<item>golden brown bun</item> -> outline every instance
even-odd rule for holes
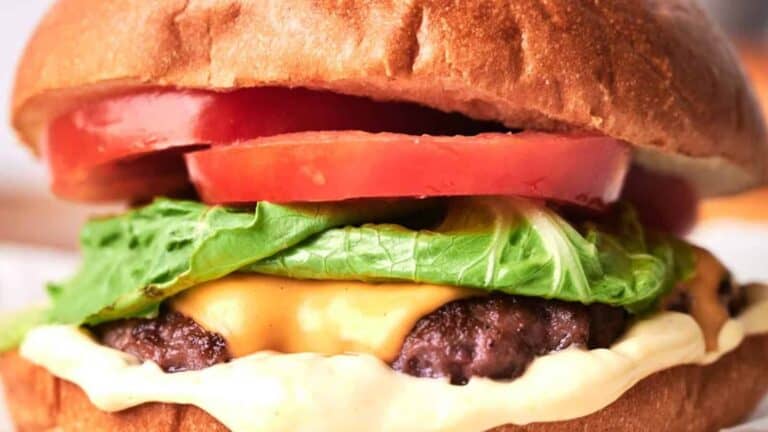
[[[727,41],[693,0],[600,1],[575,0],[494,0],[457,2],[450,0],[278,0],[155,0],[61,0],[50,10],[31,40],[20,65],[12,105],[13,125],[26,143],[33,146],[50,118],[88,99],[143,86],[172,86],[224,90],[241,87],[270,85],[317,88],[380,99],[413,101],[448,111],[458,111],[475,118],[500,121],[510,127],[550,129],[584,129],[598,131],[637,145],[639,162],[662,171],[685,175],[706,195],[729,192],[763,182],[767,157],[766,132],[750,89]]]
[[[536,424],[522,427],[509,425],[494,430],[498,432],[644,431],[665,432],[710,432],[737,423],[749,414],[768,388],[768,376],[763,369],[768,355],[768,336],[748,338],[739,348],[716,363],[707,367],[683,366],[663,371],[643,380],[610,406],[594,414],[579,419],[556,423]],[[9,405],[21,432],[46,431],[58,426],[61,432],[78,431],[142,432],[151,430],[157,432],[214,432],[227,430],[219,423],[197,407],[157,403],[147,404],[115,414],[101,412],[90,403],[85,395],[77,386],[54,377],[44,370],[22,359],[15,354],[9,354],[0,359],[0,371],[5,382]]]

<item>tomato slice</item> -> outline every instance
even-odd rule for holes
[[[186,157],[192,180],[201,196],[208,203],[240,203],[264,200],[276,202],[329,201],[368,197],[402,197],[480,195],[516,195],[548,199],[588,206],[611,202],[618,198],[630,159],[630,152],[627,146],[611,138],[593,136],[538,133],[488,133],[472,136],[418,136],[388,133],[373,134],[362,132],[306,132],[258,139],[242,144],[189,153]]]
[[[118,160],[112,163],[94,166],[87,170],[72,172],[66,176],[53,177],[52,190],[58,196],[74,200],[93,202],[115,201],[116,199],[127,200],[134,203],[149,201],[158,196],[180,197],[193,195],[194,190],[190,184],[182,151],[178,149],[167,149],[140,156]],[[188,147],[183,150],[190,150],[197,147]]]
[[[389,131],[408,133],[472,133],[499,127],[411,104],[376,102],[368,99],[303,89],[271,88],[253,88],[224,93],[201,91],[156,90],[118,96],[87,105],[54,120],[49,126],[41,145],[52,175],[54,193],[64,198],[92,200],[134,199],[170,193],[189,182],[179,153],[204,145],[226,145],[258,137],[309,130],[361,130],[374,132]],[[167,149],[178,149],[169,153],[159,152]]]

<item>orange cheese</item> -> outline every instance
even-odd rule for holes
[[[687,299],[686,309],[702,329],[708,351],[715,351],[718,347],[718,338],[722,328],[730,318],[727,305],[722,302],[719,290],[723,282],[727,279],[728,273],[726,268],[709,252],[699,248],[694,249],[696,260],[696,269],[694,275],[690,280],[678,285],[662,302],[663,307],[667,307],[682,296]],[[741,288],[734,285],[729,288],[738,293]]]
[[[726,305],[721,303],[718,291],[721,284],[727,274],[727,270],[712,254],[697,248],[697,259],[696,274],[690,283],[689,294],[691,300],[690,313],[701,327],[704,335],[708,351],[713,351],[717,349],[718,341],[718,335],[722,327],[730,318]]]
[[[442,286],[402,283],[387,283],[377,284],[343,281],[306,281],[256,275],[237,275],[204,284],[187,291],[172,301],[171,308],[193,319],[209,331],[218,333],[224,337],[233,356],[240,357],[260,351],[275,351],[285,353],[313,352],[331,355],[351,352],[371,354],[385,361],[392,361],[397,356],[405,338],[419,319],[451,301],[476,295],[478,291]]]

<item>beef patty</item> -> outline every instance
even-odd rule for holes
[[[552,300],[498,295],[452,302],[419,320],[412,331],[406,338],[398,358],[391,364],[394,369],[419,377],[448,377],[453,384],[465,384],[473,375],[498,379],[510,379],[521,375],[535,357],[570,347],[596,348],[608,346],[620,336],[624,329],[627,319],[626,313],[621,309],[600,305],[589,306]]]
[[[133,355],[142,360],[150,360],[156,363],[166,372],[177,372],[202,369],[231,359],[225,339],[219,335],[208,331],[191,319],[177,312],[163,308],[155,319],[130,319],[106,323],[93,328],[93,333],[103,344]]]
[[[609,346],[623,331],[627,321],[627,314],[621,309],[598,305],[587,306],[559,301],[501,295],[489,296],[455,301],[420,319],[406,338],[399,354],[391,366],[396,370],[419,377],[448,377],[454,384],[464,384],[472,375],[499,379],[510,379],[521,375],[535,357],[572,346],[593,348]],[[103,344],[131,354],[141,359],[155,361],[164,371],[171,372],[202,369],[232,359],[224,340],[220,335],[208,332],[193,320],[164,307],[155,319],[130,319],[103,324],[93,328],[93,333]]]

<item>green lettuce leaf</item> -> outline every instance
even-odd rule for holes
[[[0,316],[0,353],[11,350],[19,345],[28,331],[37,326],[44,323],[48,320],[47,311],[45,307],[36,307],[14,313]]]
[[[378,281],[410,281],[461,286],[513,294],[621,306],[635,313],[649,309],[662,293],[693,270],[693,258],[688,246],[663,236],[646,234],[629,208],[606,223],[569,224],[548,207],[529,200],[508,198],[468,198],[447,200],[448,210],[436,229],[410,229],[392,222],[404,220],[422,224],[432,206],[428,201],[389,202],[378,201],[286,206],[263,202],[249,209],[237,209],[185,201],[159,200],[146,207],[116,217],[88,222],[82,233],[83,264],[79,272],[67,283],[50,285],[51,307],[47,314],[2,327],[4,335],[11,326],[21,335],[29,323],[50,322],[74,324],[95,323],[135,316],[152,316],[162,301],[192,286],[236,272],[253,272],[297,278]],[[3,341],[17,341],[20,336],[9,335]]]
[[[387,220],[412,210],[416,203],[373,202],[286,206],[263,202],[248,210],[206,205],[196,202],[161,199],[148,206],[117,217],[88,222],[82,231],[81,242],[84,258],[80,271],[68,282],[48,286],[52,304],[50,320],[60,323],[95,323],[133,316],[152,315],[163,300],[199,283],[219,278],[290,247],[313,235],[335,227],[377,220]]]
[[[514,294],[588,303],[601,303],[624,307],[634,313],[644,312],[681,277],[692,271],[692,259],[685,244],[660,236],[647,240],[633,212],[626,207],[612,226],[604,227],[586,223],[580,232],[549,208],[527,200],[508,198],[469,198],[453,200],[444,221],[437,229],[414,231],[395,225],[368,225],[327,230],[289,249],[250,265],[241,270],[296,278],[377,281],[410,281],[468,287]]]

